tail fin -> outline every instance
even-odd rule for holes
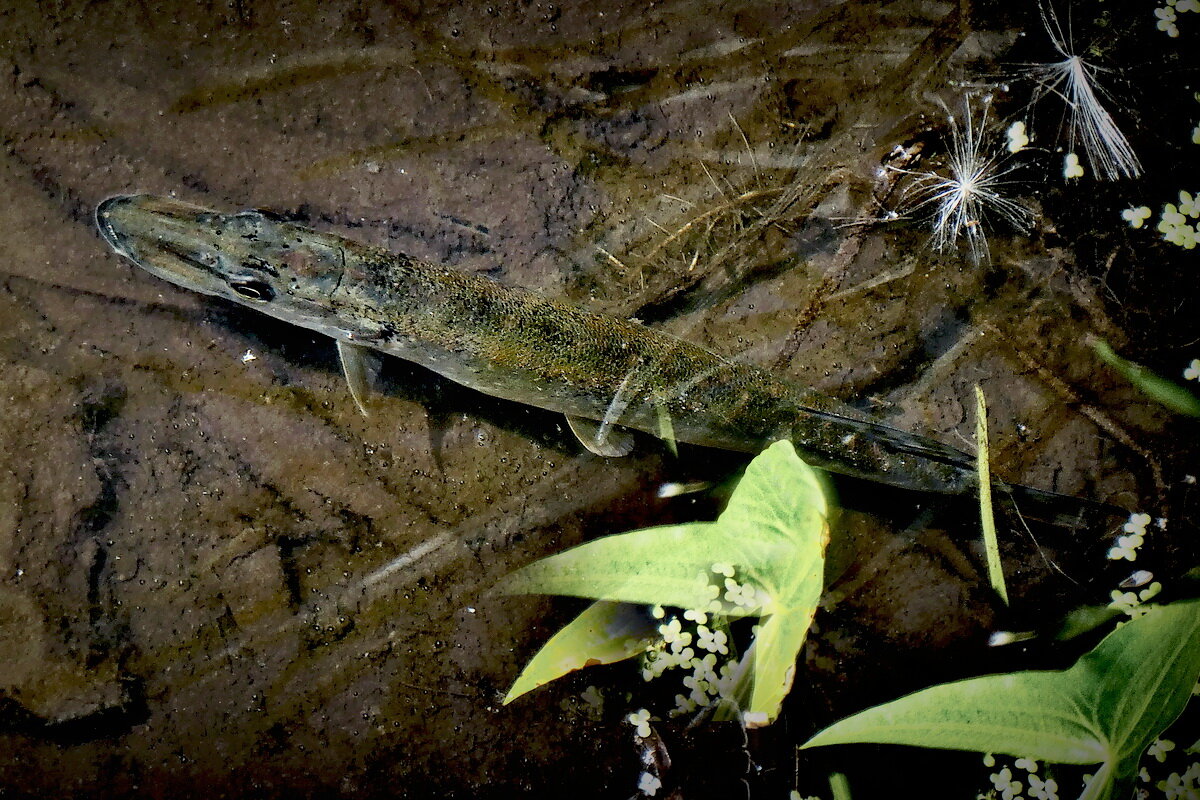
[[[1023,517],[1066,529],[1101,531],[1110,525],[1118,518],[1128,517],[1130,512],[1120,507],[1100,502],[1042,490],[1018,484],[1011,484],[995,481],[993,485],[994,494]]]

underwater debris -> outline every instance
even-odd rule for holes
[[[1045,2],[1040,8],[1045,29],[1055,49],[1062,57],[1062,61],[1028,66],[1027,70],[1037,82],[1031,104],[1036,105],[1045,96],[1053,94],[1062,99],[1067,109],[1068,151],[1075,151],[1077,141],[1081,145],[1098,177],[1109,180],[1139,177],[1142,172],[1141,164],[1131,146],[1101,101],[1101,96],[1109,96],[1097,80],[1098,73],[1110,71],[1085,61],[1073,51],[1069,29],[1065,33],[1052,6]]]
[[[976,123],[968,97],[961,126],[953,114],[949,114],[950,140],[946,174],[899,170],[916,178],[911,189],[918,197],[913,213],[932,206],[932,246],[941,253],[954,249],[960,237],[965,239],[972,262],[978,264],[989,260],[990,252],[984,227],[991,217],[998,218],[1019,232],[1026,233],[1032,228],[1033,216],[1029,209],[1005,196],[1006,176],[1017,168],[989,150],[987,134],[987,97],[983,114]]]

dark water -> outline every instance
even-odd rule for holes
[[[690,448],[677,458],[648,438],[630,459],[599,460],[575,444],[560,417],[478,395],[405,363],[388,363],[374,416],[363,420],[344,387],[331,342],[248,311],[167,286],[112,255],[92,229],[91,209],[111,193],[162,192],[216,208],[270,207],[350,237],[640,319],[870,409],[894,423],[970,449],[974,383],[989,396],[995,468],[1004,478],[1169,517],[1139,563],[1167,583],[1195,563],[1195,430],[1153,405],[1097,361],[1084,339],[1093,334],[1175,378],[1198,350],[1196,257],[1120,220],[1122,208],[1175,201],[1179,188],[1198,188],[1193,69],[1140,5],[1073,22],[1114,73],[1117,117],[1147,167],[1143,180],[1063,185],[1060,153],[1034,151],[1011,193],[1036,214],[1027,236],[998,224],[986,263],[929,247],[927,219],[869,222],[913,207],[904,176],[880,168],[897,147],[921,151],[906,168],[944,171],[950,141],[944,108],[959,109],[964,90],[992,97],[991,123],[1020,113],[1031,92],[1013,64],[1054,58],[1033,4],[870,3],[728,4],[687,1],[661,4],[274,4],[19,3],[1,12],[4,258],[0,297],[0,794],[107,796],[392,796],[633,795],[640,766],[625,714],[650,702],[632,667],[599,669],[500,707],[521,666],[576,607],[569,602],[496,596],[488,590],[509,570],[597,535],[714,514],[714,500],[655,497],[662,481],[719,480],[743,463],[731,455]],[[1068,661],[1075,651],[1039,644],[999,654],[983,646],[991,630],[1035,627],[1081,603],[1101,603],[1129,570],[1104,559],[1114,530],[1001,532],[1014,606],[1006,611],[989,594],[971,511],[843,482],[849,513],[831,551],[830,592],[782,721],[746,740],[735,726],[662,726],[684,797],[823,792],[828,769],[847,769],[861,797],[888,786],[884,770],[861,770],[862,752],[893,768],[955,770],[978,759],[871,750],[795,755],[794,746],[831,719],[940,679]],[[1061,112],[1047,104],[1030,123],[1038,146],[1052,150]],[[593,682],[611,699],[598,717],[577,698]]]

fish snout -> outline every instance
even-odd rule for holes
[[[129,255],[121,231],[125,226],[121,224],[122,213],[134,205],[137,196],[127,195],[117,195],[103,200],[97,207],[95,213],[95,223],[100,234],[113,250],[122,255]]]

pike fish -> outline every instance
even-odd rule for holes
[[[949,494],[969,493],[977,485],[975,457],[933,439],[887,426],[826,395],[785,381],[756,366],[730,361],[700,346],[632,321],[592,312],[512,286],[297,225],[266,212],[221,213],[163,196],[115,196],[100,203],[95,216],[100,233],[114,251],[156,276],[193,291],[218,296],[333,338],[352,394],[362,412],[373,365],[380,352],[415,362],[456,382],[493,396],[563,413],[584,447],[605,457],[625,455],[633,446],[629,428],[672,441],[753,453],[780,439],[789,439],[808,462],[831,471],[912,490]],[[1056,506],[1087,501],[996,481],[1006,493]]]

